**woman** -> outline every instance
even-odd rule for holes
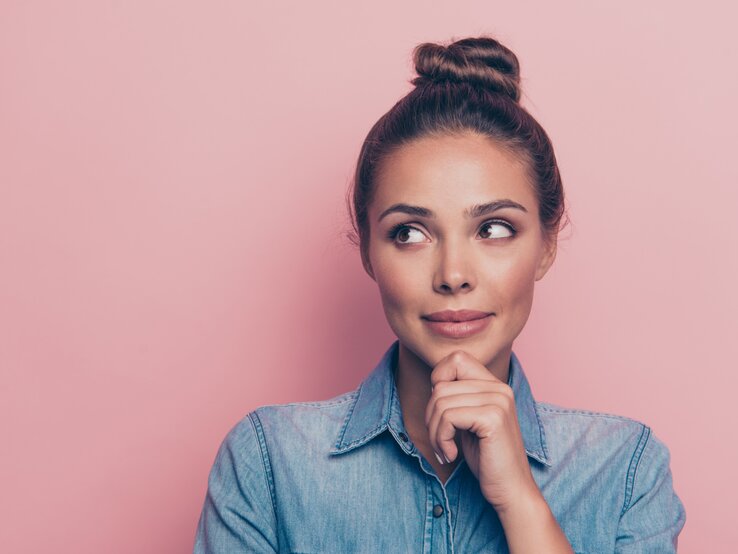
[[[479,36],[447,45],[423,44],[415,48],[416,86],[372,127],[362,147],[354,182],[352,215],[365,270],[378,285],[387,319],[397,338],[358,389],[328,400],[259,407],[230,430],[217,455],[197,532],[195,552],[547,552],[674,552],[686,513],[672,486],[668,450],[644,424],[624,417],[562,408],[535,401],[512,344],[529,317],[535,284],[553,264],[564,205],[564,195],[552,145],[542,127],[521,107],[517,56],[493,39]]]

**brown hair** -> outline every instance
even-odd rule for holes
[[[557,237],[565,210],[563,188],[552,144],[542,127],[520,104],[520,75],[518,59],[513,52],[491,37],[483,36],[458,40],[446,46],[433,43],[421,43],[412,51],[417,76],[411,82],[416,86],[376,122],[369,132],[361,148],[353,181],[347,196],[353,231],[349,236],[351,241],[360,247],[362,262],[367,272],[372,274],[368,258],[369,232],[368,209],[373,199],[374,183],[382,161],[402,146],[421,137],[445,134],[458,134],[471,131],[487,137],[516,154],[525,162],[537,196],[541,229],[545,237],[551,239]]]

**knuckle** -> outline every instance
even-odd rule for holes
[[[448,411],[444,410],[441,414],[439,418],[439,428],[442,427],[446,426],[450,424],[450,417]]]
[[[448,404],[449,402],[448,397],[441,397],[436,400],[436,407],[439,411],[443,412],[448,408]]]
[[[505,410],[499,406],[494,405],[489,408],[487,416],[489,421],[494,425],[500,425],[504,423],[505,417]]]
[[[514,396],[512,393],[512,391],[508,392],[509,391],[503,391],[502,396],[502,401],[507,409],[511,409],[514,407],[515,403]]]

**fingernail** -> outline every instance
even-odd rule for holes
[[[438,453],[434,450],[434,453],[439,463],[442,465],[445,463]]]
[[[451,461],[444,453],[444,457],[447,463],[451,463]]]

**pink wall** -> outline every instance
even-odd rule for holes
[[[411,48],[417,43],[491,32],[519,54],[524,74],[525,102],[549,132],[557,148],[573,219],[553,269],[538,286],[534,311],[516,346],[539,400],[627,415],[648,422],[671,449],[675,487],[688,508],[681,552],[729,552],[738,541],[734,504],[738,448],[734,439],[738,309],[736,115],[738,54],[729,3],[619,2],[488,2],[446,3],[373,1],[360,3],[300,2],[38,2],[27,0],[0,4],[0,550],[6,552],[153,553],[190,551],[215,449],[234,422],[260,404],[325,398],[356,387],[392,340],[375,287],[341,233],[347,228],[343,200],[360,143],[372,123],[409,88]]]

